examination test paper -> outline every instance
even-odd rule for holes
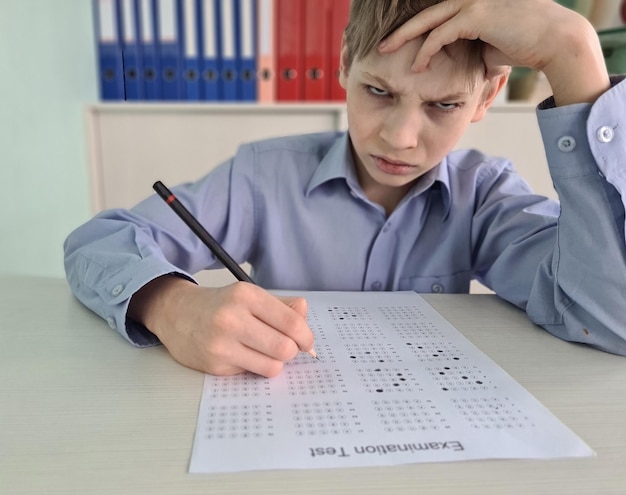
[[[553,458],[594,456],[592,450],[501,368],[475,347],[417,294],[410,292],[307,292],[308,320],[315,335],[315,347],[319,361],[304,353],[286,364],[281,376],[269,379],[251,374],[226,377],[205,376],[189,473],[209,473],[273,469],[349,467],[497,458]]]

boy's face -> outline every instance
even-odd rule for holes
[[[481,119],[498,91],[486,91],[488,83],[482,74],[476,74],[474,86],[470,84],[464,63],[464,55],[460,46],[450,45],[449,52],[454,58],[442,51],[433,58],[426,71],[418,73],[411,72],[411,65],[422,42],[421,38],[406,44],[396,52],[381,55],[375,50],[363,59],[353,61],[348,71],[344,63],[345,47],[342,51],[340,81],[346,91],[349,131],[354,151],[358,177],[365,194],[372,200],[384,205],[392,198],[393,207],[411,186],[414,181],[437,165],[453,148],[470,123]]]

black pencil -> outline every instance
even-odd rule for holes
[[[157,193],[174,211],[189,227],[233,275],[240,281],[248,282],[256,285],[253,281],[238,264],[205,229],[191,213],[161,181],[158,181],[153,184],[153,188]],[[315,359],[319,359],[314,349],[306,352]]]
[[[154,182],[153,188],[157,193],[174,211],[210,250],[223,265],[240,281],[250,282],[248,283],[255,283],[239,265],[205,229],[189,211],[161,181]]]

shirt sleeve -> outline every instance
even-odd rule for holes
[[[549,262],[541,264],[533,285],[526,310],[532,320],[563,339],[583,343],[614,353],[626,355],[626,327],[623,322],[626,305],[626,257],[624,215],[626,184],[626,83],[613,79],[614,86],[593,104],[581,104],[552,108],[549,100],[538,108],[538,120],[555,189],[559,195],[560,209],[555,245]]]
[[[163,275],[171,274],[193,280],[193,273],[220,266],[210,251],[156,193],[129,210],[117,209],[103,211],[70,234],[64,244],[65,265],[67,280],[74,295],[85,305],[101,317],[131,343],[138,346],[150,346],[158,343],[158,339],[142,325],[126,317],[130,298],[147,283]],[[223,164],[197,182],[185,184],[172,188],[174,194],[237,261],[245,259],[250,240],[245,234],[252,231],[248,223],[251,197],[245,181],[232,181],[233,160]],[[229,228],[229,225],[244,226],[240,228]],[[206,203],[211,197],[211,207]]]

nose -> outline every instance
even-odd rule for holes
[[[392,110],[384,121],[380,131],[380,136],[388,145],[394,149],[401,150],[411,149],[417,146],[419,141],[418,137],[421,125],[421,120],[416,110],[407,108],[398,107]]]

